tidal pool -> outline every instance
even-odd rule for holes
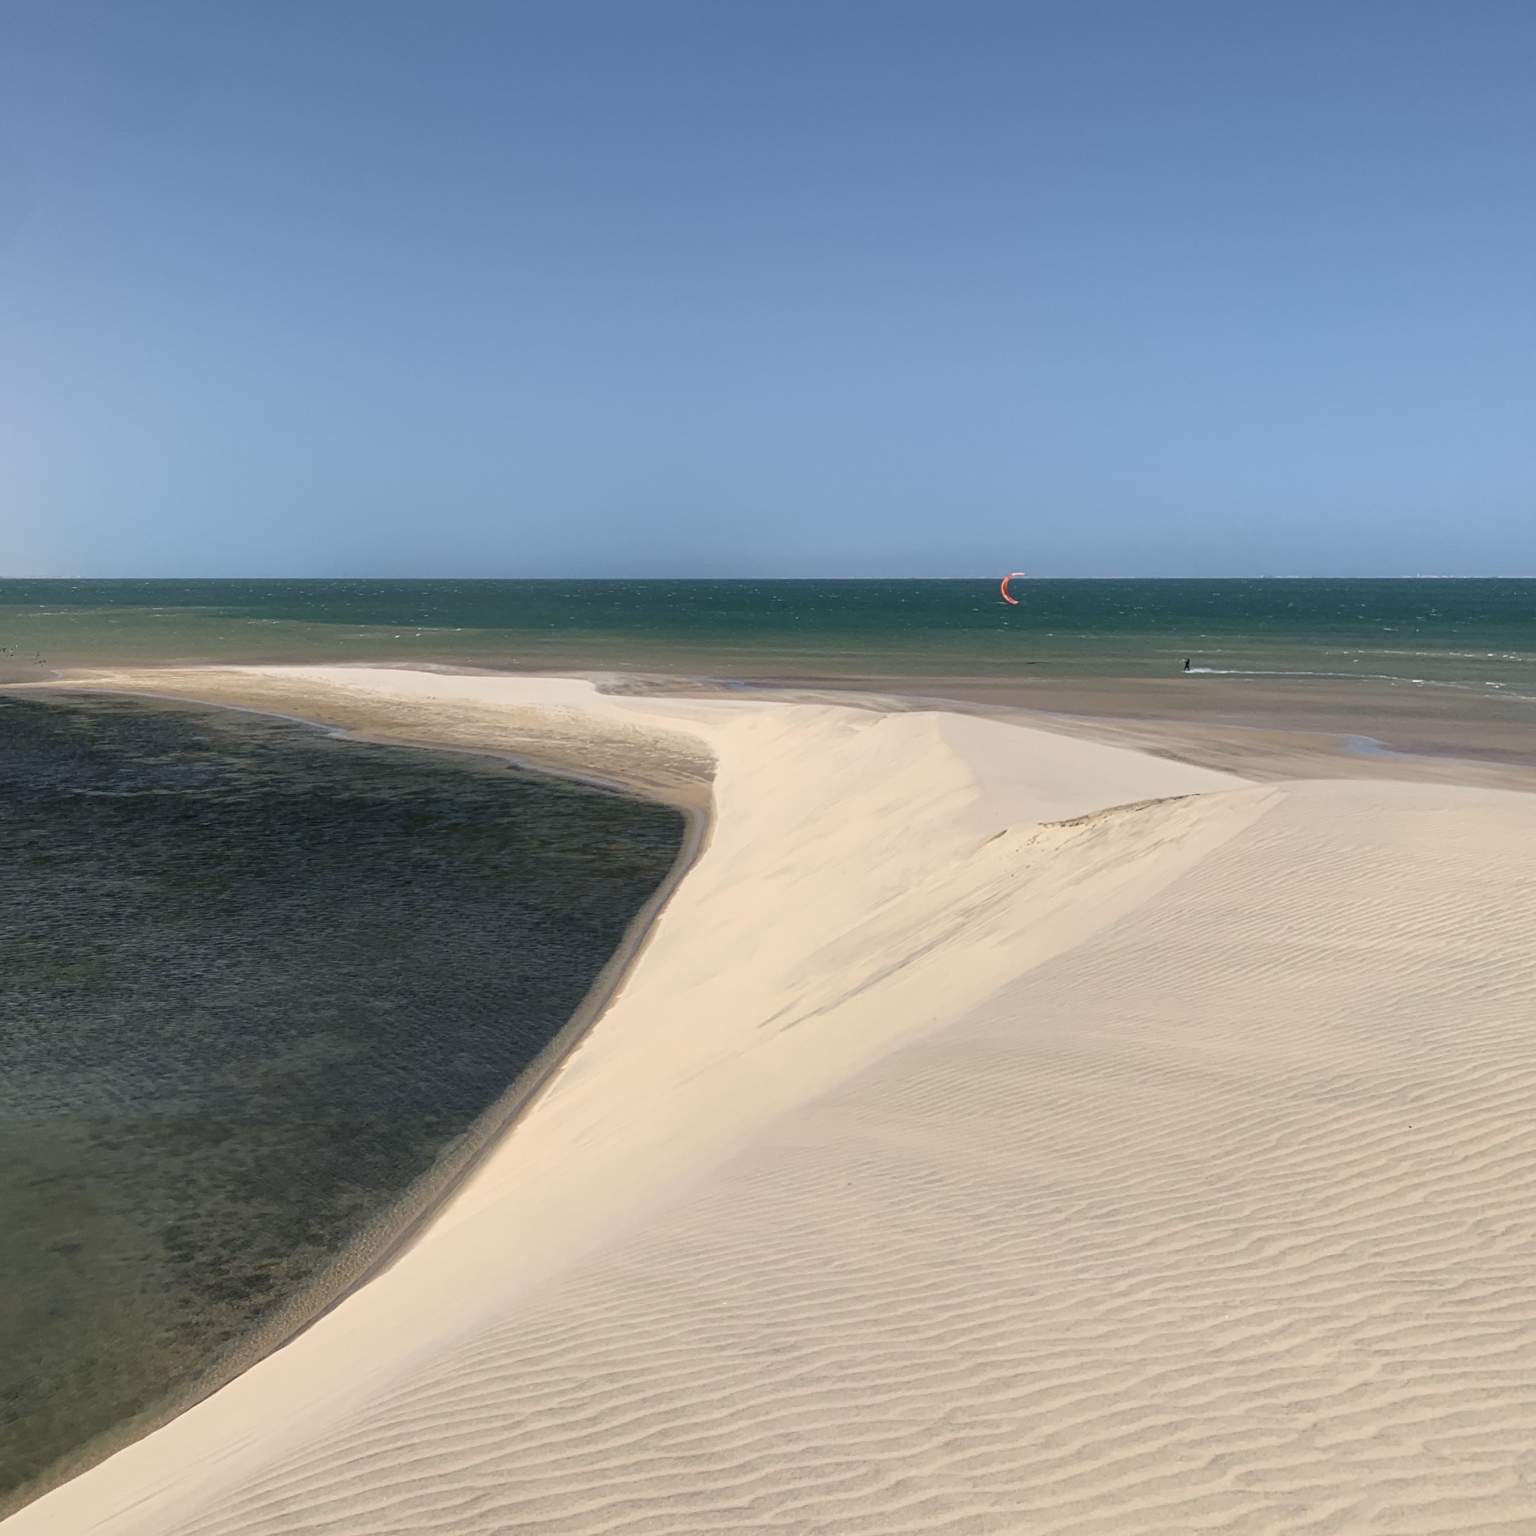
[[[675,809],[469,755],[360,743],[271,717],[110,697],[0,694],[0,1398],[0,1514],[102,1454],[217,1381],[300,1305],[312,1306],[361,1233],[387,1234],[392,1216],[450,1174],[514,1083],[561,1030],[679,855],[685,822]]]

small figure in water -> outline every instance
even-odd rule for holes
[[[1185,658],[1183,665],[1183,671],[1188,672],[1191,670],[1191,663],[1190,658]]]

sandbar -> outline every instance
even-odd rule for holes
[[[262,668],[162,674],[159,689],[414,739],[510,751],[711,802],[709,834],[604,1007],[531,1104],[409,1245],[318,1322],[201,1404],[10,1518],[2,1531],[274,1536],[278,1533],[788,1531],[1111,1533],[1511,1531],[1536,1527],[1536,1115],[1536,798],[1492,783],[1434,782],[1378,758],[1358,777],[1243,775],[1084,732],[915,702],[889,709],[824,698],[602,691],[589,680],[364,668]]]

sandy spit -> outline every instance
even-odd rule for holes
[[[995,1532],[1512,1532],[1536,1528],[1536,876],[1536,800],[1497,789],[1383,782],[1265,783],[995,719],[810,703],[605,696],[586,682],[367,669],[257,669],[250,686],[426,723],[508,715],[618,759],[655,739],[672,764],[712,758],[715,827],[617,996],[539,1100],[408,1252],[314,1326],[196,1408],[4,1522],[3,1531],[286,1536],[290,1533]]]

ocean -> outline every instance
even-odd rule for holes
[[[0,693],[0,1407],[0,1508],[210,1385],[330,1298],[362,1233],[379,1243],[461,1163],[507,1106],[505,1095],[569,1019],[680,852],[683,818],[673,809],[468,754],[371,745],[272,717],[127,698]]]
[[[1270,675],[1391,682],[1505,693],[1536,702],[1536,579],[1030,580],[1013,583],[1019,606],[1008,606],[990,577],[973,580],[706,581],[296,580],[0,581],[0,676],[36,677],[53,667],[112,662],[409,660],[516,669],[654,670],[720,678],[946,677],[1138,677],[1170,674],[1188,658],[1196,675]]]

